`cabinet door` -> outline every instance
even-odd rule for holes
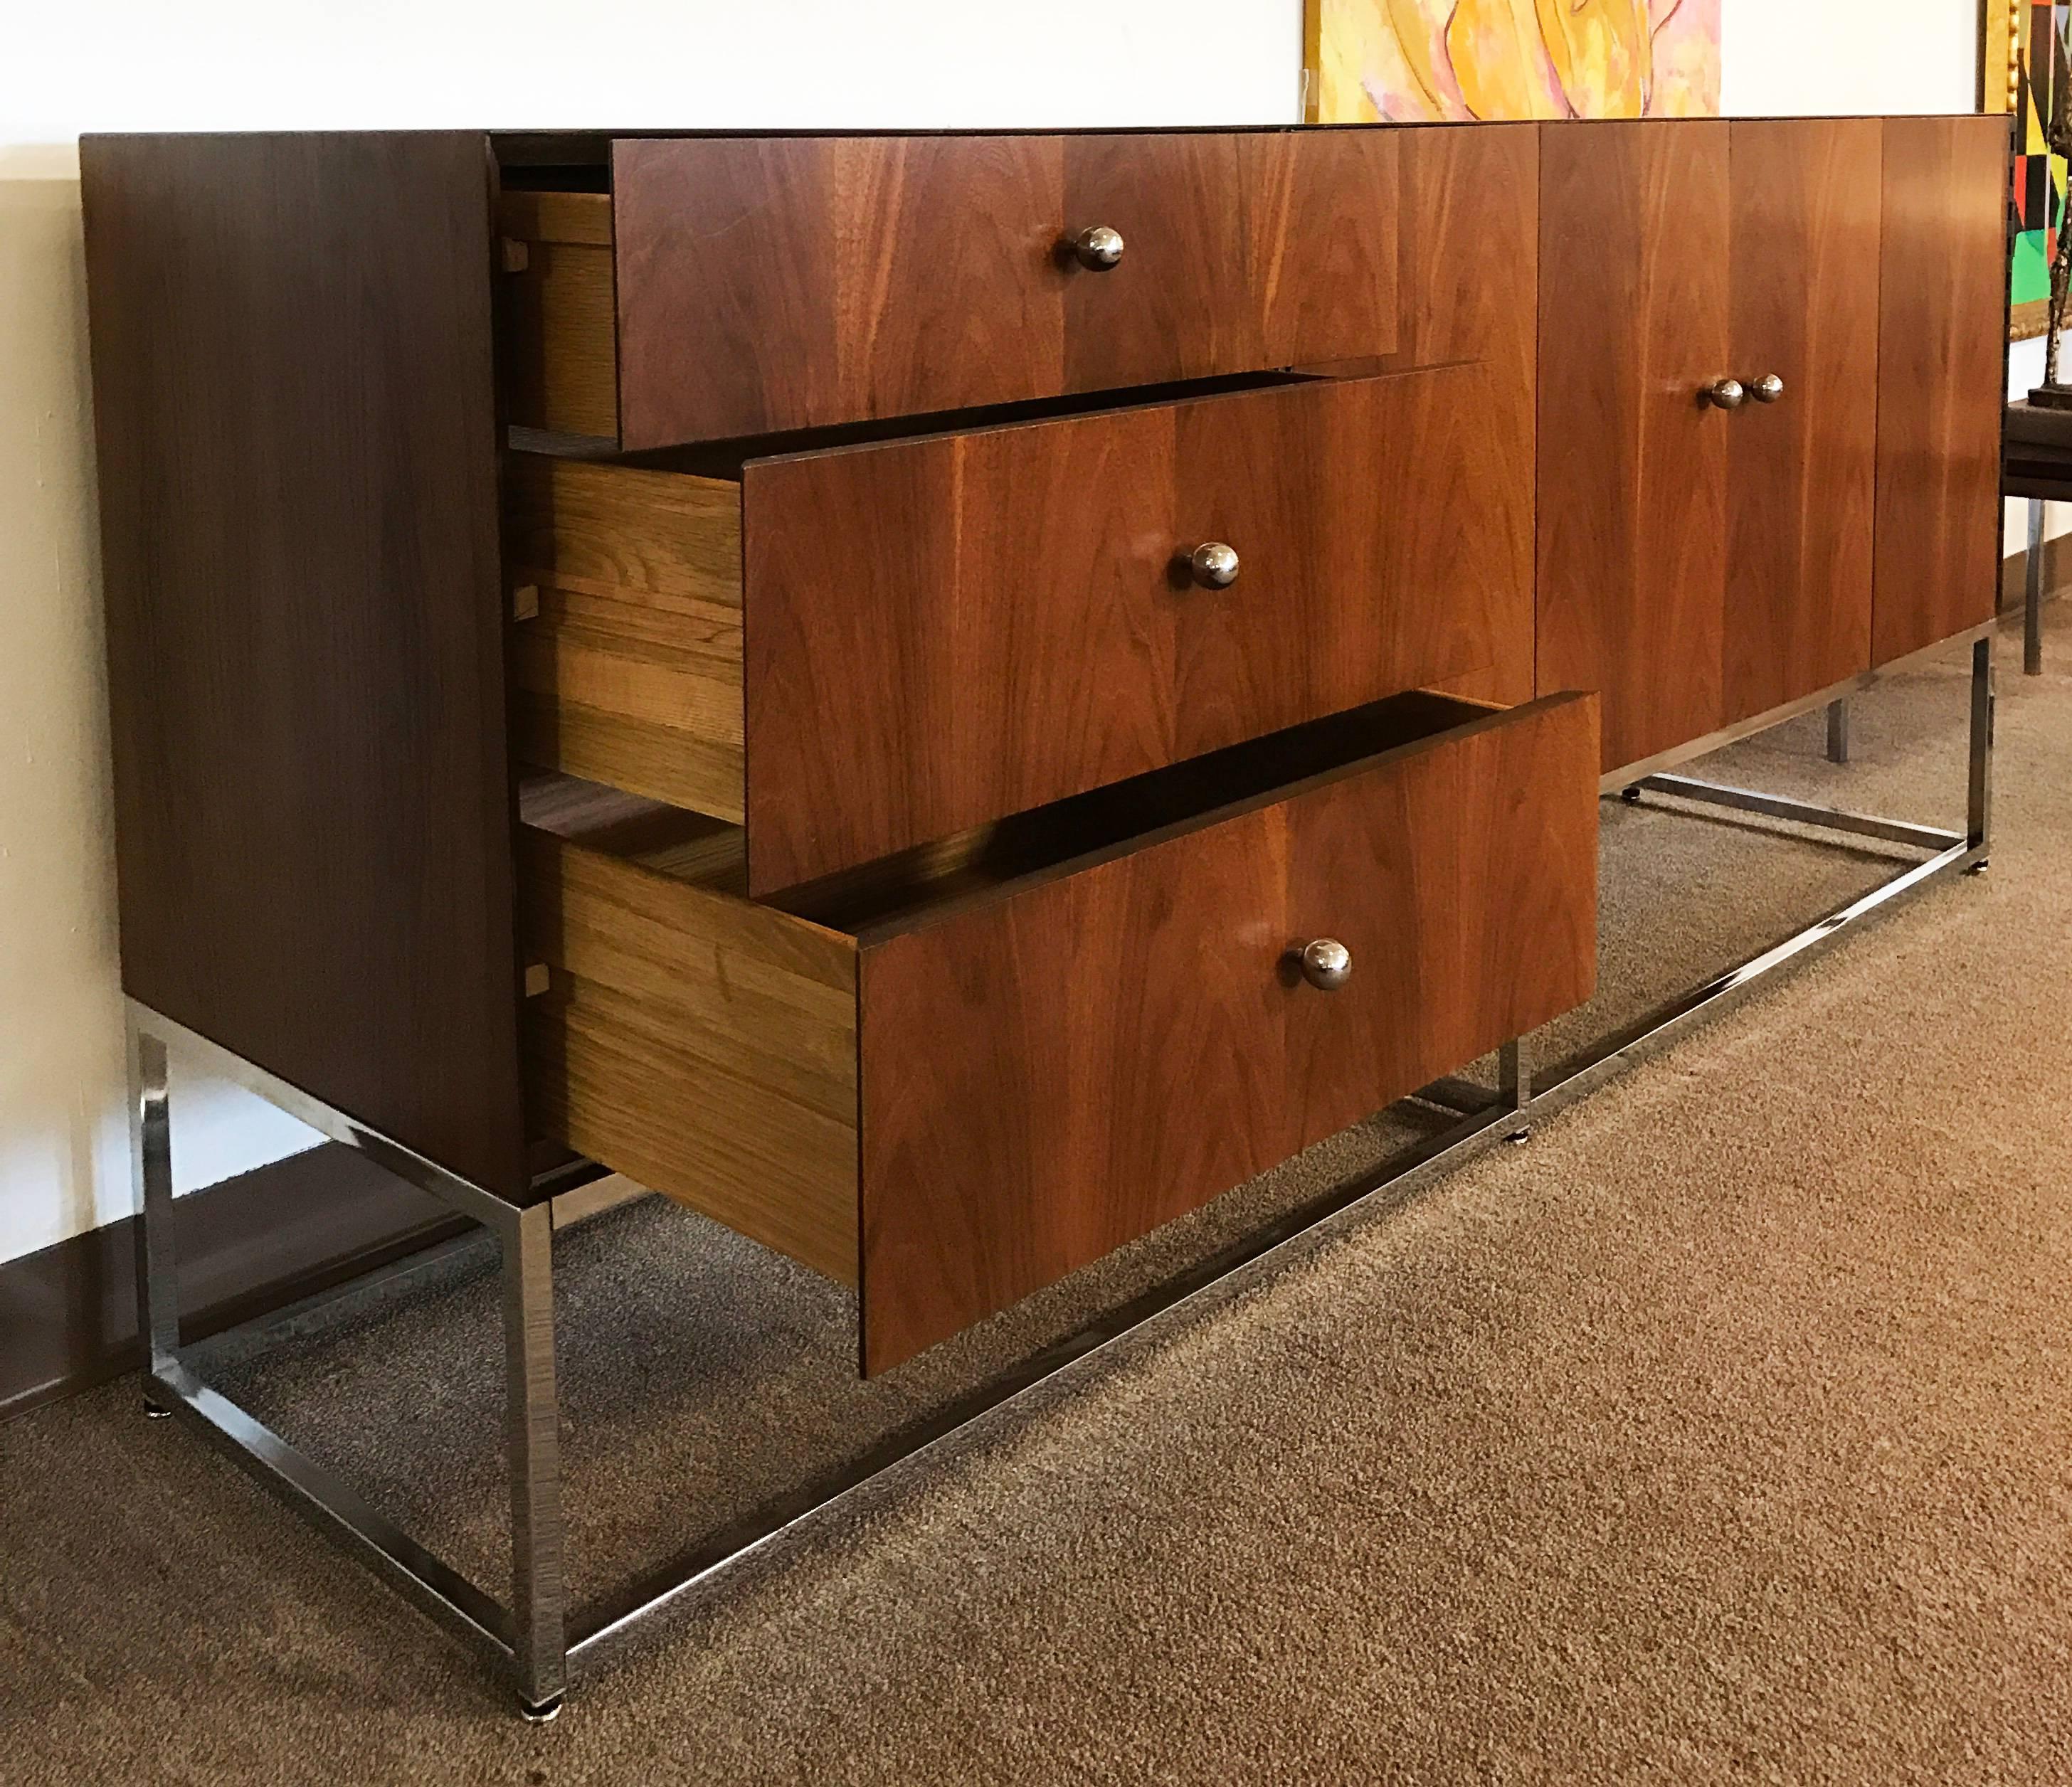
[[[1873,659],[1881,664],[1992,618],[2000,556],[2000,446],[2005,372],[2004,238],[2008,140],[2003,117],[1889,119],[1885,124]]]
[[[1739,121],[1731,126],[1732,373],[1752,388],[1766,374],[1782,379],[1782,396],[1770,403],[1751,401],[1727,420],[1729,499],[1722,668],[1725,721],[1754,716],[1867,669],[1870,664],[1873,490],[1877,454],[1880,190],[1883,126],[1875,119]]]
[[[1704,404],[1701,393],[1729,372],[1729,129],[1726,123],[1553,124],[1543,129],[1540,235],[1537,688],[1597,689],[1603,693],[1602,762],[1606,770],[1632,763],[1715,729],[1723,723],[1722,637],[1729,430],[1740,417]]]

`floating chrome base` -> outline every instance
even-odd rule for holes
[[[1582,1095],[1781,967],[1831,944],[1851,926],[1951,873],[1984,867],[1988,838],[1993,699],[1991,632],[1973,637],[1968,825],[1964,835],[1827,809],[1668,774],[1655,763],[1607,791],[1704,802],[1931,853],[1818,922],[1565,1062],[1536,1083],[1522,1041],[1502,1050],[1496,1088],[1451,1078],[1424,1088],[1418,1099],[1457,1118],[1441,1132],[1182,1271],[703,1542],[665,1570],[590,1608],[570,1612],[565,1580],[553,1295],[553,1234],[609,1203],[615,1193],[595,1181],[540,1185],[541,1201],[522,1209],[458,1177],[134,1000],[128,1005],[140,1300],[148,1351],[146,1402],[194,1425],[265,1485],[448,1630],[508,1671],[524,1717],[543,1723],[559,1713],[573,1670],[593,1662],[638,1621],[964,1428],[1142,1328],[1264,1267],[1296,1243],[1381,1196],[1405,1197],[1502,1140],[1523,1141],[1539,1116]],[[483,1225],[501,1250],[511,1542],[509,1604],[500,1603],[427,1551],[339,1479],[199,1378],[180,1341],[172,1215],[167,1043],[198,1067],[245,1086],[335,1141],[351,1146]],[[1857,680],[1741,729],[1750,732],[1864,685]],[[293,1324],[307,1304],[250,1324],[243,1331],[261,1339]],[[421,1255],[368,1276],[388,1280],[426,1269]],[[479,1238],[433,1249],[438,1258]]]

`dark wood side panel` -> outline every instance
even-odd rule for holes
[[[1728,430],[1740,417],[1702,405],[1700,395],[1729,365],[1729,125],[1682,120],[1661,122],[1551,124],[1541,129],[1537,687],[1601,690],[1604,767],[1621,766],[1717,729],[1723,711],[1721,663]]]
[[[1596,702],[1573,695],[1485,718],[1322,778],[1285,799],[863,947],[859,960],[865,1369],[881,1371],[1589,996],[1595,972]],[[1290,952],[1318,935],[1338,935],[1354,951],[1353,980],[1338,992],[1320,993],[1290,971]]]
[[[1879,220],[1882,128],[1879,120],[1737,121],[1730,127],[1733,369],[1747,384],[1771,373],[1782,378],[1785,396],[1774,405],[1751,402],[1730,420],[1723,680],[1725,722],[1758,714],[1869,668],[1878,365]]]
[[[483,137],[462,133],[88,138],[82,146],[113,735],[123,980],[128,992],[441,1164],[507,1196],[525,1193],[500,578],[490,306],[491,189]]]
[[[1488,676],[1529,650],[1531,467],[1515,428],[1482,426],[1494,397],[1490,368],[1472,364],[1362,380],[1311,384],[864,450],[754,462],[744,472],[747,825],[750,892],[771,892],[1175,761],[1409,688]],[[1175,562],[1212,539],[1236,548],[1241,570],[1228,590],[1196,589]]]
[[[1061,388],[1066,272],[1055,257],[1063,202],[1063,141],[1053,137],[935,137],[631,139],[613,145],[622,441],[629,448],[746,435],[1026,398]]]
[[[1881,664],[1989,619],[1994,614],[2001,538],[1999,455],[2004,377],[2004,261],[2008,142],[2004,119],[1982,117],[1885,121],[1873,660]]]

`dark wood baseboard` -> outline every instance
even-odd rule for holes
[[[175,1201],[175,1228],[185,1339],[200,1339],[467,1230],[471,1225],[430,1197],[373,1165],[356,1149],[327,1144]],[[108,1380],[141,1363],[135,1298],[134,1218],[127,1218],[0,1266],[0,1419]]]

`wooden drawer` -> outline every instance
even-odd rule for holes
[[[1488,368],[1472,364],[1374,379],[1305,382],[1187,401],[748,462],[735,482],[619,464],[512,455],[506,561],[520,587],[513,664],[518,754],[527,761],[746,824],[749,891],[758,897],[1104,784],[1414,687],[1512,701],[1531,694],[1532,478],[1515,432],[1484,427],[1493,402]],[[1210,540],[1235,548],[1239,572],[1227,588],[1202,587],[1188,571],[1189,554]]]
[[[1560,695],[1509,712],[1414,693],[1156,773],[884,865],[781,909],[746,902],[738,829],[558,778],[528,789],[520,858],[522,937],[548,984],[527,1006],[531,1112],[536,1128],[861,1291],[864,1368],[882,1370],[1589,997],[1595,976],[1596,698]],[[1293,972],[1301,945],[1328,935],[1350,949],[1350,980],[1327,994]]]
[[[504,354],[507,417],[515,424],[649,448],[1269,368],[1388,355],[1398,341],[1399,142],[1390,131],[1264,131],[1147,134],[628,139],[612,145],[610,194],[505,192],[499,226],[508,242]],[[1073,242],[1091,227],[1119,233],[1122,257],[1103,271],[1081,264]]]

